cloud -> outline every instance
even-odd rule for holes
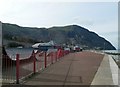
[[[77,17],[73,17],[73,21],[82,25],[90,26],[94,24],[94,23],[93,19],[80,17],[81,16],[75,16]]]
[[[105,38],[105,39],[109,41],[117,48],[118,48],[118,25],[117,20],[110,20],[112,21],[107,22],[109,21],[103,22],[102,22],[91,27],[91,30],[96,32],[101,36]]]
[[[115,45],[116,45],[117,40],[116,39],[117,33],[115,32],[118,32],[117,17],[117,9],[116,11],[117,5],[114,3],[74,3],[67,3],[70,1],[76,2],[76,0],[72,1],[74,0],[62,0],[62,3],[57,3],[56,1],[58,0],[52,0],[56,2],[49,2],[49,0],[28,0],[0,0],[0,13],[1,21],[4,22],[13,23],[24,26],[43,27],[47,27],[64,25],[71,24],[77,24],[90,30],[95,32],[101,36],[105,37],[106,38]],[[87,1],[89,0],[84,0]],[[108,0],[104,0],[106,1]],[[45,2],[47,1],[47,3]]]

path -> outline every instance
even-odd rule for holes
[[[42,72],[38,72],[36,75],[31,78],[27,79],[24,83],[24,85],[64,85],[62,86],[67,85],[89,85],[91,84],[98,69],[100,65],[102,60],[103,60],[104,55],[91,52],[79,52],[77,53],[71,53],[68,55],[64,56],[64,58],[63,58],[59,61],[50,66],[43,71]]]

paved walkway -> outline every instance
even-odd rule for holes
[[[77,53],[71,53],[68,55],[64,56],[64,58],[63,58],[59,61],[48,67],[43,71],[41,72],[39,72],[34,76],[28,79],[23,83],[26,85],[64,85],[62,86],[67,85],[91,85],[92,82],[95,76],[96,72],[97,72],[102,60],[103,60],[104,55],[103,54],[99,54],[91,52],[79,52]]]
[[[92,83],[92,85],[103,85],[101,84],[106,85],[114,85],[112,78],[112,74],[110,66],[109,62],[110,63],[108,55],[105,55],[102,62],[101,63],[101,64],[98,70]]]

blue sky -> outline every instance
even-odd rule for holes
[[[105,38],[109,41],[117,48],[118,44],[118,3],[116,0],[112,0],[115,2],[107,2],[87,2],[79,2],[78,0],[70,1],[61,1],[59,0],[58,2],[54,1],[50,2],[49,0],[45,1],[35,0],[10,0],[12,1],[4,0],[0,0],[0,17],[2,22],[12,23],[17,24],[22,26],[35,27],[46,27],[46,28],[54,26],[63,26],[67,25],[76,24],[86,28],[90,30],[95,32],[101,36]]]

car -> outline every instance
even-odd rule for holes
[[[75,51],[73,52],[78,52],[83,51],[81,50],[83,49],[78,46],[74,46],[73,50]]]

